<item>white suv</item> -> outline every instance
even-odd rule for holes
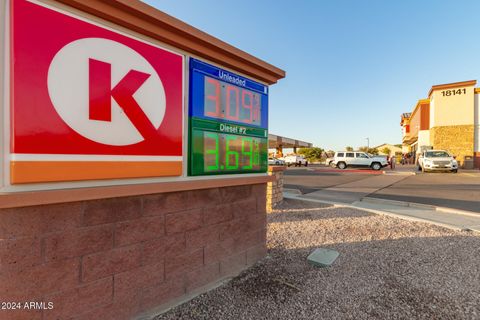
[[[302,156],[296,155],[289,155],[284,158],[285,164],[288,166],[294,165],[297,166],[302,166],[302,165],[306,166],[308,165],[308,161]]]
[[[458,164],[456,160],[447,152],[443,150],[425,150],[420,156],[418,160],[418,169],[423,172],[432,171],[450,171],[456,173],[458,170]]]
[[[332,164],[340,169],[344,169],[348,167],[368,167],[374,170],[379,170],[384,167],[388,165],[388,161],[385,157],[377,156],[372,156],[364,152],[344,151],[336,152],[333,160]]]

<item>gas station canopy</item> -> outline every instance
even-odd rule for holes
[[[269,134],[268,141],[269,148],[281,149],[286,148],[310,148],[314,145],[313,144],[308,142],[293,139],[276,135],[273,134]]]

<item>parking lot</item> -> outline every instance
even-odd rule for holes
[[[403,176],[391,183],[370,192],[367,197],[418,203],[471,211],[480,213],[480,170],[460,170],[457,174],[444,172],[426,173],[417,172],[413,166],[397,166],[396,170],[385,169],[385,174],[368,170],[338,170],[323,166],[313,166],[306,168],[288,168],[285,174],[285,187],[299,190],[303,194],[308,194],[329,188],[339,188],[356,182],[359,186],[368,179],[380,174],[384,176],[399,175]]]
[[[349,171],[340,172],[340,170],[337,170],[338,172],[322,169],[316,166],[312,166],[307,168],[301,167],[302,168],[289,167],[285,172],[285,187],[288,188],[298,189],[304,194],[341,184],[361,180],[371,176],[371,174],[367,172],[357,172],[353,173]]]

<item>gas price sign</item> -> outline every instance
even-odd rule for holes
[[[248,79],[197,60],[190,59],[190,101],[189,112],[190,118],[189,175],[201,175],[266,172],[267,168],[268,144],[267,121],[268,117],[267,109],[268,103],[268,87]]]
[[[205,81],[204,86],[205,90],[204,107],[204,116],[218,119],[222,119],[245,124],[259,126],[261,125],[261,98],[260,94],[215,79],[205,75]]]

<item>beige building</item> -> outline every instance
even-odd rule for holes
[[[447,151],[456,156],[460,165],[466,168],[480,168],[480,125],[479,100],[480,88],[475,88],[477,80],[466,81],[432,86],[428,94],[428,98],[419,100],[414,107],[412,113],[404,113],[401,117],[403,152],[408,153],[415,157],[425,148],[441,149]]]
[[[373,147],[379,151],[379,154],[384,155],[392,156],[395,155],[401,155],[402,153],[402,148],[399,147],[395,145],[385,143],[375,147]],[[387,148],[390,150],[389,154],[384,153],[383,151],[386,147]]]

